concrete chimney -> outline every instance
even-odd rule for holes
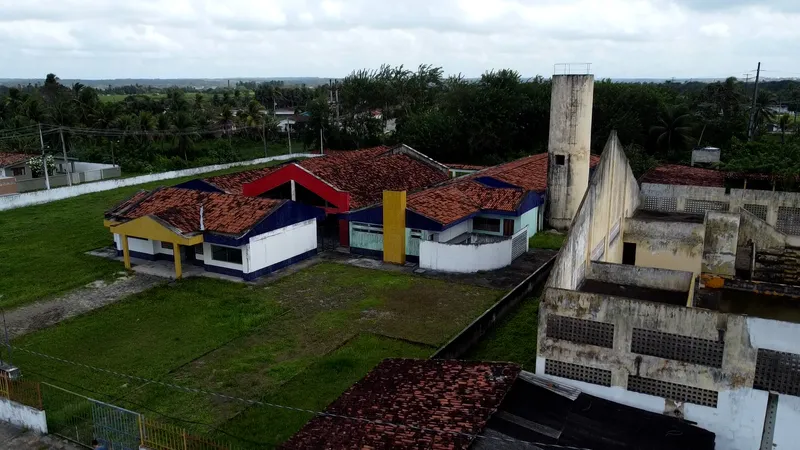
[[[548,181],[547,188],[548,216],[547,220],[550,227],[563,230],[569,227],[580,205],[589,183],[591,133],[594,78],[590,73],[580,75],[553,75],[552,80],[551,103],[548,154]]]

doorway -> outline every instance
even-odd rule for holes
[[[503,226],[503,235],[506,236],[513,236],[514,232],[514,220],[512,219],[504,219]]]
[[[636,243],[632,243],[624,242],[623,247],[622,264],[631,265],[635,265],[636,259],[636,250],[637,246]]]

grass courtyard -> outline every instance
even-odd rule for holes
[[[262,166],[239,167],[197,176],[161,181],[79,196],[46,204],[26,207],[0,212],[0,308],[11,308],[66,292],[96,280],[112,278],[122,268],[116,262],[85,255],[87,251],[112,244],[112,236],[103,225],[103,212],[139,190],[178,184],[194,178],[211,176],[257,168]]]
[[[385,357],[427,357],[503,295],[502,291],[334,263],[319,263],[267,285],[254,286],[204,278],[188,279],[155,288],[122,301],[14,341],[17,346],[150,379],[311,410],[322,409]],[[282,442],[312,417],[307,414],[180,391],[150,383],[134,381],[16,351],[13,357],[27,378],[41,379],[187,428],[195,433],[226,440],[240,447],[265,448]],[[45,408],[49,399],[45,390]]]

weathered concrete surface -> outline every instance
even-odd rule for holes
[[[739,213],[728,213],[713,211],[707,211],[705,225],[705,234],[702,265],[702,272],[734,277],[735,268],[740,218]]]
[[[690,290],[693,278],[693,272],[650,268],[646,267],[598,262],[593,262],[587,275],[587,279],[592,279],[605,282],[625,285],[667,290],[686,292]]]
[[[566,241],[556,261],[547,285],[567,289],[576,289],[581,283],[592,260],[621,263],[624,220],[633,214],[638,205],[639,199],[638,187],[616,133],[612,132],[608,140],[600,161],[596,167],[591,182],[581,205],[573,221]]]
[[[130,295],[144,291],[166,281],[159,277],[137,274],[119,278],[112,282],[97,281],[60,297],[42,301],[18,308],[6,313],[6,321],[10,336],[15,337],[48,327],[67,319],[118,301]]]
[[[76,445],[64,440],[51,435],[39,435],[32,431],[21,428],[0,421],[0,450],[85,450],[85,448]]]
[[[549,213],[548,222],[551,227],[565,230],[570,224],[581,203],[589,183],[591,131],[594,79],[593,75],[555,75],[552,79],[550,120],[548,154],[548,191]]]
[[[636,244],[636,265],[666,269],[691,271],[697,275],[701,272],[702,257],[705,234],[705,224],[683,221],[670,222],[662,220],[653,220],[633,217],[625,220],[624,232],[623,236],[624,242]]]

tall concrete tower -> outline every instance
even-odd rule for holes
[[[552,79],[551,104],[548,151],[548,182],[547,186],[548,216],[548,224],[555,229],[567,229],[578,209],[589,184],[591,132],[594,78],[590,73],[580,75],[554,75]]]

